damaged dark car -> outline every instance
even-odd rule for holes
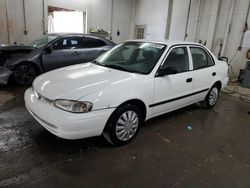
[[[0,47],[0,85],[4,85],[9,83],[10,81],[15,83],[19,85],[30,85],[36,76],[45,72],[62,67],[77,64],[83,63],[91,61],[95,59],[105,52],[111,49],[115,44],[111,41],[107,40],[103,38],[97,37],[91,35],[77,34],[48,34],[39,39],[27,44],[23,45],[12,45]]]

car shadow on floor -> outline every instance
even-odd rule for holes
[[[116,147],[107,142],[103,136],[100,136],[89,138],[74,140],[66,140],[58,137],[52,134],[45,129],[43,128],[37,123],[36,127],[37,126],[41,127],[43,129],[37,134],[32,136],[34,140],[40,147],[54,150],[54,152],[59,152],[64,151],[62,152],[77,153],[79,150],[84,151],[82,150],[87,150],[91,148],[112,148]],[[171,112],[154,118],[144,123],[141,128],[142,130],[146,130],[151,128],[153,126],[157,126],[157,124],[163,121],[166,122],[170,120],[179,116],[184,116],[182,115],[193,113],[191,112],[200,109],[197,105],[192,105],[182,109]]]

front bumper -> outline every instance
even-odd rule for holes
[[[108,119],[112,113],[116,109],[109,109],[87,112],[89,113],[72,113],[61,110],[54,107],[53,102],[43,99],[38,99],[34,92],[30,88],[25,91],[25,103],[26,107],[32,116],[46,129],[53,134],[59,137],[66,139],[78,139],[101,135]]]
[[[4,67],[0,67],[0,85],[6,85],[8,82],[8,80],[10,76],[13,72],[14,71],[10,71],[8,68]]]

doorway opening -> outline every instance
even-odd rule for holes
[[[48,33],[86,33],[87,31],[86,12],[81,11],[73,10],[62,8],[50,6],[48,6]]]

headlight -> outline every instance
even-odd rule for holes
[[[58,108],[69,112],[78,113],[83,113],[88,112],[90,111],[92,107],[92,103],[88,102],[77,101],[69,100],[65,100],[59,99],[54,102],[54,106]]]

